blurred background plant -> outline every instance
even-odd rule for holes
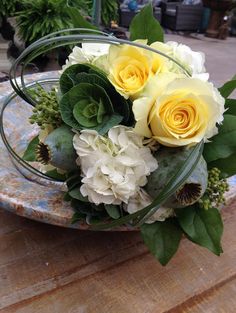
[[[62,29],[73,27],[69,17],[65,9],[65,0],[22,0],[22,10],[16,13],[16,20],[18,29],[18,33],[20,37],[27,45],[33,42],[50,33],[58,31]]]
[[[19,29],[19,34],[22,40],[29,44],[50,33],[63,29],[74,26],[69,15],[68,14],[66,9],[67,5],[67,0],[23,0],[21,3],[21,10],[16,13],[17,26]],[[115,0],[102,0],[101,7],[101,20],[103,25],[108,26],[112,20],[118,20],[118,2]],[[93,4],[93,0],[70,0],[68,4],[72,7],[76,7],[84,17],[92,17]],[[13,0],[13,2],[17,2],[19,0]],[[3,1],[10,2],[5,0]]]
[[[21,8],[21,1],[19,0],[0,0],[0,32],[5,40],[11,40],[14,35],[14,29],[8,21],[7,19],[10,17],[14,16],[18,10],[19,11]]]
[[[119,18],[118,13],[118,2],[115,0],[102,0],[101,7],[101,18],[102,24],[106,26],[110,26],[110,22],[113,21],[119,22],[118,21]]]
[[[14,16],[16,12],[20,10],[21,6],[21,1],[17,0],[1,0],[0,3],[0,15],[5,17],[9,17]]]

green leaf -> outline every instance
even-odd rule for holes
[[[223,225],[220,213],[216,208],[211,208],[206,210],[195,205],[178,210],[177,211],[177,217],[181,227],[187,235],[189,239],[197,244],[206,248],[213,252],[214,254],[219,255],[223,252],[221,246],[221,239],[223,231]]]
[[[113,205],[111,204],[107,205],[109,204],[105,205],[107,204],[104,205],[106,211],[111,218],[116,219],[120,218],[120,211],[119,206]]]
[[[66,176],[67,175],[58,173],[57,169],[53,169],[55,170],[48,171],[45,173],[46,175],[57,180],[64,181],[66,180]]]
[[[230,81],[226,82],[223,86],[218,89],[221,94],[224,98],[228,98],[229,95],[235,90],[236,86],[236,74]]]
[[[225,102],[225,108],[227,109],[226,114],[232,115],[236,116],[236,99],[226,99]]]
[[[36,154],[35,150],[37,146],[39,143],[39,137],[37,136],[33,138],[30,142],[25,152],[24,151],[23,160],[30,162],[36,161]]]
[[[208,163],[208,169],[216,167],[221,171],[221,177],[226,178],[230,177],[236,174],[236,153],[232,154],[229,157],[221,159],[218,159],[215,161]]]
[[[65,8],[66,13],[67,12],[71,19],[72,23],[75,29],[76,28],[85,28],[89,29],[98,30],[98,28],[97,27],[93,25],[89,22],[83,17],[78,9],[74,7],[69,7]]]
[[[67,186],[68,190],[69,191],[70,191],[76,187],[78,187],[78,189],[81,185],[81,177],[80,172],[73,172],[75,171],[68,173],[68,177],[66,181]]]
[[[162,28],[159,23],[155,18],[153,15],[153,9],[151,4],[150,4],[146,6],[133,18],[129,29],[130,33],[130,39],[133,41],[139,39],[147,39],[149,45],[154,42],[159,41],[163,42],[164,41],[164,37]]]
[[[85,215],[79,212],[75,212],[72,217],[71,222],[71,224],[75,224],[77,222],[81,220],[84,220],[85,216]]]
[[[210,143],[205,144],[204,151],[203,155],[207,163],[214,161],[221,158],[226,158],[230,156],[232,154],[236,152],[236,116],[230,115],[225,115],[224,118],[223,124],[219,126],[219,131],[217,135],[212,138]]]
[[[89,202],[87,197],[85,197],[81,194],[80,189],[80,185],[75,188],[67,192],[69,193],[67,194],[71,195],[69,196],[75,199],[79,200],[83,202]]]
[[[93,228],[96,230],[110,229],[122,225],[131,221],[132,221],[135,226],[139,223],[143,223],[147,218],[155,213],[159,209],[161,204],[166,201],[166,199],[170,197],[186,180],[191,174],[198,163],[200,158],[202,154],[203,146],[203,142],[201,142],[195,146],[181,166],[177,168],[175,173],[170,179],[168,183],[164,186],[162,191],[156,197],[151,204],[135,213],[130,214],[126,215],[115,221],[108,223],[101,223],[97,225]],[[136,224],[133,222],[136,221]]]
[[[68,202],[70,202],[72,198],[70,196],[68,192],[65,192],[63,199],[63,201]]]
[[[145,224],[141,226],[141,234],[143,238],[144,242],[147,246],[152,254],[159,260],[162,265],[166,265],[176,252],[178,248],[182,235],[182,231],[174,218],[170,218],[162,222],[157,222],[150,224]]]
[[[82,214],[84,214],[84,217],[89,217],[87,216],[94,217],[100,217],[104,218],[106,217],[106,213],[104,209],[104,206],[102,205],[97,206],[91,203],[87,202],[80,201],[76,199],[73,198],[71,201],[71,206],[77,211]]]

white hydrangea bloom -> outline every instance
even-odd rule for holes
[[[107,137],[99,135],[95,130],[84,130],[79,134],[75,134],[73,141],[74,147],[79,157],[77,161],[81,168],[82,176],[82,185],[80,190],[83,196],[88,196],[89,201],[98,205],[102,203],[109,204],[116,204],[127,203],[132,196],[136,194],[140,187],[144,186],[147,182],[147,176],[158,167],[156,159],[153,157],[149,148],[144,146],[140,135],[134,133],[132,128],[121,126],[116,126],[109,130]]]
[[[61,67],[63,71],[70,66],[76,64],[91,63],[100,57],[107,54],[109,49],[110,44],[90,43],[82,43],[82,48],[75,46],[72,51],[67,60],[66,59],[66,64]]]
[[[151,203],[153,199],[143,190],[145,189],[140,188],[136,194],[129,198],[128,204],[123,206],[126,211],[131,214],[136,212],[151,204]],[[174,215],[174,210],[170,208],[161,207],[145,222],[148,223],[153,223],[157,221],[163,221],[168,218]]]

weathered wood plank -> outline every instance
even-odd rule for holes
[[[149,253],[140,240],[139,234],[129,233],[104,233],[76,232],[77,238],[66,241],[64,235],[55,244],[55,249],[49,245],[49,249],[45,248],[44,238],[41,234],[32,255],[22,256],[15,262],[3,265],[0,270],[0,298],[1,312],[17,312],[21,313],[48,312],[58,312],[115,313],[119,312],[130,313],[155,313],[168,311],[175,312],[210,312],[210,303],[221,297],[222,307],[228,301],[227,294],[228,289],[232,294],[234,289],[236,270],[236,238],[235,234],[236,216],[236,200],[232,200],[224,210],[225,229],[223,241],[224,254],[219,258],[202,248],[195,246],[190,242],[183,240],[179,251],[174,259],[163,269]],[[231,297],[229,307],[236,307],[236,297]],[[70,230],[60,229],[62,233],[74,232]],[[29,232],[25,231],[24,236],[28,236]],[[7,276],[4,283],[3,275]],[[52,232],[57,228],[51,227]],[[230,312],[222,310],[217,312]],[[40,229],[36,230],[40,233]]]
[[[184,303],[172,309],[165,312],[166,313],[183,313],[181,312],[190,313],[197,313],[201,312],[208,313],[214,312],[215,313],[235,313],[236,309],[235,295],[236,293],[236,274],[234,276],[203,292],[201,294],[195,295]]]
[[[139,253],[141,244],[141,252],[146,251],[146,249],[141,243],[140,235],[137,233],[111,233],[107,232],[101,233],[90,232],[59,228],[48,225],[33,222],[36,228],[26,229],[6,234],[1,236],[0,245],[0,308],[45,292],[84,277],[90,274],[132,257]]]

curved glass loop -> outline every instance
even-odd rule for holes
[[[12,147],[8,139],[4,129],[4,115],[5,111],[7,108],[11,103],[18,95],[15,91],[6,98],[3,104],[0,115],[0,133],[4,144],[13,160],[17,162],[17,164],[23,167],[28,170],[33,174],[39,177],[39,178],[46,179],[50,181],[58,181],[48,176],[37,169],[24,160],[20,157]],[[26,88],[31,88],[37,86],[37,84],[45,85],[46,84],[54,84],[58,82],[57,78],[53,79],[46,79],[40,80],[36,82],[30,83],[26,85]]]
[[[103,32],[95,30],[82,28],[76,29],[67,29],[56,32],[46,36],[38,40],[25,49],[20,56],[16,59],[11,68],[10,73],[10,81],[14,91],[4,102],[0,117],[0,132],[4,143],[8,151],[15,161],[16,161],[31,172],[39,177],[52,181],[56,180],[41,172],[22,159],[14,150],[7,139],[3,125],[4,112],[10,102],[18,95],[32,106],[36,106],[36,101],[28,91],[30,87],[34,87],[38,83],[42,84],[51,83],[58,83],[59,78],[41,80],[30,84],[26,84],[24,78],[25,67],[34,59],[38,56],[53,49],[68,45],[77,45],[83,43],[98,43],[116,45],[121,45],[125,44],[144,49],[158,54],[174,62],[183,72],[187,76],[192,76],[183,65],[173,58],[166,54],[149,46],[141,44],[137,42],[131,42],[127,40],[117,38]],[[20,73],[20,85],[17,78],[17,71],[20,65],[22,67]]]

